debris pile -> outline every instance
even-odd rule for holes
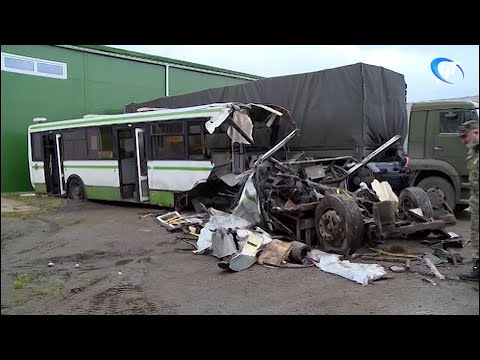
[[[157,221],[169,231],[183,231],[185,235],[196,240],[196,244],[184,239],[196,248],[194,254],[210,254],[218,258],[218,268],[230,271],[243,271],[256,263],[268,267],[291,268],[317,267],[323,271],[335,274],[364,285],[372,281],[388,277],[385,268],[376,264],[351,263],[347,258],[380,262],[404,262],[404,266],[397,265],[389,267],[392,272],[410,272],[411,261],[421,260],[440,279],[439,272],[427,254],[400,254],[372,248],[376,242],[389,238],[421,237],[426,240],[430,233],[443,240],[450,239],[458,240],[455,234],[444,231],[446,227],[455,224],[456,220],[451,210],[444,203],[432,202],[426,192],[416,187],[405,188],[397,196],[387,182],[380,182],[375,176],[375,167],[369,166],[369,161],[398,140],[398,136],[391,139],[360,162],[348,156],[325,159],[301,159],[303,154],[296,155],[289,161],[280,161],[272,156],[296,134],[295,130],[267,152],[259,156],[249,169],[235,176],[234,180],[243,183],[228,212],[206,207],[198,202],[194,208],[203,211],[187,217],[175,211],[157,217]],[[356,253],[364,244],[374,250],[367,253]],[[456,255],[448,254],[453,263],[461,261]],[[322,251],[311,248],[318,246]]]

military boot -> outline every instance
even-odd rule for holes
[[[460,279],[470,281],[479,281],[479,260],[477,260],[475,265],[470,273],[466,273],[462,274],[459,275]]]

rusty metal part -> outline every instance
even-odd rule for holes
[[[399,223],[395,224],[395,225],[383,228],[382,231],[378,231],[377,235],[383,238],[390,237],[396,237],[398,236],[403,237],[407,237],[408,235],[424,231],[429,231],[440,230],[444,228],[448,225],[445,221],[441,220],[430,220],[432,221],[419,223],[414,221],[413,222],[400,225]],[[375,232],[375,228],[371,230]]]
[[[384,226],[389,226],[395,223],[396,212],[397,206],[396,202],[390,201],[381,201],[383,202],[373,203],[373,215],[374,221],[381,232]]]
[[[418,259],[418,256],[416,255],[406,254],[402,254],[387,252],[381,249],[376,249],[372,248],[371,250],[372,250],[378,253],[378,254],[390,256],[395,257],[411,259]]]
[[[378,256],[364,255],[360,255],[357,257],[363,260],[376,261],[395,262],[401,263],[405,263],[405,259],[398,258],[394,257]]]
[[[340,246],[345,236],[345,222],[343,217],[338,214],[336,210],[332,209],[327,211],[320,217],[319,228],[319,232],[326,241],[333,246]]]
[[[290,259],[295,262],[300,263],[302,263],[303,259],[307,256],[307,253],[311,251],[311,247],[301,242],[297,241],[293,241],[292,244],[292,249],[290,255]]]

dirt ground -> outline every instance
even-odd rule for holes
[[[266,268],[257,264],[242,272],[232,273],[219,269],[214,256],[192,254],[190,245],[176,238],[179,233],[170,233],[158,225],[151,216],[139,218],[148,213],[163,213],[163,209],[88,201],[80,202],[39,196],[2,198],[1,237],[1,314],[380,314],[479,314],[479,283],[460,281],[456,275],[471,269],[473,252],[471,243],[453,250],[466,259],[456,267],[452,264],[438,264],[438,270],[446,276],[446,280],[437,280],[425,265],[414,262],[410,273],[394,273],[387,269],[392,278],[375,282],[365,286],[315,268],[295,269]],[[433,252],[431,247],[421,244],[419,240],[389,240],[378,247],[388,250],[392,245],[401,246],[409,253]],[[458,215],[458,224],[448,229],[468,238],[469,214],[464,212]],[[381,263],[386,268],[399,263]],[[432,279],[437,285],[426,282],[424,278]]]

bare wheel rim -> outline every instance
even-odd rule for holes
[[[329,208],[324,211],[320,218],[319,227],[319,232],[322,237],[332,246],[338,247],[342,245],[345,237],[345,223],[344,219],[335,209]]]

